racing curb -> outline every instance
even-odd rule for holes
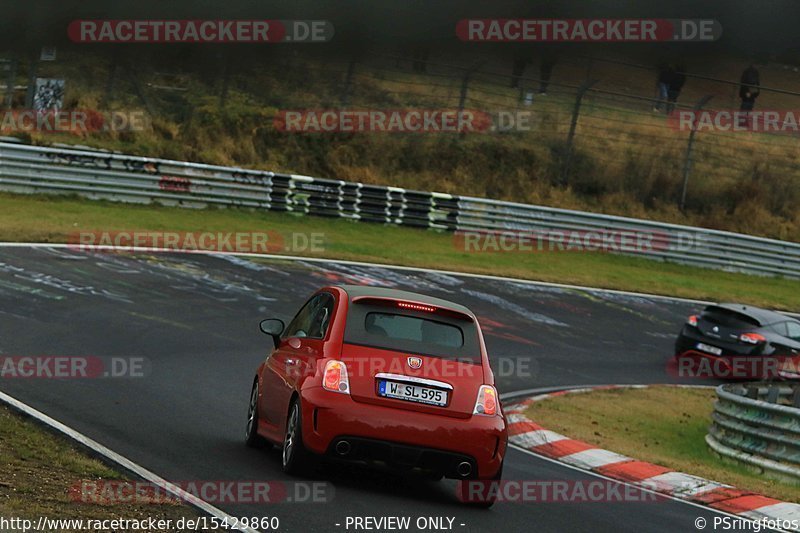
[[[794,520],[800,522],[800,504],[782,501],[688,474],[674,471],[665,467],[641,461],[576,440],[549,430],[534,422],[525,415],[525,411],[535,402],[567,394],[629,388],[647,388],[649,385],[605,385],[585,388],[575,388],[536,395],[519,401],[512,400],[504,409],[508,424],[509,442],[532,453],[613,479],[669,496],[753,520],[778,520],[785,524]],[[787,530],[800,532],[800,527]],[[679,385],[663,385],[667,386],[682,387]]]

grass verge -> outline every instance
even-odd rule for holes
[[[645,389],[623,389],[564,395],[533,404],[526,413],[530,418],[548,429],[597,446],[642,460],[786,501],[800,502],[800,487],[766,478],[743,467],[723,461],[711,453],[704,439],[710,424],[715,394],[713,389],[690,389],[670,387],[652,387]]]
[[[734,301],[787,310],[800,309],[800,282],[779,278],[758,277],[602,253],[553,252],[519,253],[478,253],[459,250],[453,234],[449,233],[314,217],[240,209],[212,209],[202,210],[120,204],[63,197],[0,194],[0,241],[47,242],[66,242],[79,231],[148,231],[279,232],[289,241],[291,233],[323,233],[323,251],[304,253],[308,256],[442,269],[658,294],[716,301]]]
[[[6,519],[14,518],[31,520],[35,526],[41,516],[56,520],[82,519],[87,520],[145,520],[151,518],[155,520],[171,520],[174,525],[181,518],[195,518],[199,515],[190,507],[175,502],[99,504],[75,501],[70,490],[83,480],[127,480],[124,475],[85,454],[65,438],[50,433],[33,422],[18,415],[4,406],[0,406],[0,515]],[[78,528],[73,523],[71,527],[61,527],[58,531],[70,531]],[[163,531],[179,531],[174,526]]]

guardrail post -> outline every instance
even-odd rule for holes
[[[746,390],[745,397],[751,399],[757,400],[758,398],[758,390],[759,390],[757,385],[753,386],[746,386]]]
[[[697,114],[708,101],[710,101],[713,95],[706,95],[697,101],[693,109],[692,123],[688,141],[683,170],[683,185],[679,207],[681,211],[684,211],[689,179],[691,168],[691,160],[696,132]]]
[[[779,387],[772,385],[768,385],[767,395],[766,402],[778,404],[779,392]]]
[[[575,133],[579,117],[582,99],[587,91],[600,80],[587,80],[579,87],[577,92],[567,139],[565,149],[561,180],[562,184],[566,184],[568,180],[569,170]]]
[[[800,408],[800,386],[798,386],[794,388],[794,391],[792,403],[794,407]]]

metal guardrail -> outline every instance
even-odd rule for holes
[[[134,156],[93,150],[58,147],[40,147],[0,141],[0,190],[23,193],[74,194],[89,198],[141,203],[158,203],[185,207],[234,206],[454,231],[464,235],[498,236],[511,239],[544,236],[547,243],[558,241],[556,249],[588,249],[611,236],[606,251],[725,270],[800,279],[800,244],[733,233],[622,217],[447,194],[420,191],[296,175]],[[619,245],[621,239],[639,239],[642,244],[633,251]],[[464,251],[490,250],[487,246],[470,249],[471,241],[454,239],[454,246],[465,246]]]
[[[711,449],[723,456],[800,484],[800,384],[787,385],[773,384],[733,384],[720,385],[716,390],[718,398],[712,415],[712,423],[706,440]]]

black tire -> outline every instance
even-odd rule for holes
[[[492,479],[478,479],[459,481],[457,486],[459,500],[464,504],[471,507],[488,509],[496,503],[499,487],[491,485],[499,483],[502,477],[502,464],[497,474]],[[476,498],[472,495],[471,484],[480,483],[480,496]]]
[[[313,465],[313,457],[311,453],[307,451],[303,443],[302,430],[302,412],[299,399],[295,399],[292,403],[289,410],[281,457],[282,461],[282,470],[289,475],[298,476],[306,475],[310,472]]]
[[[271,447],[267,440],[260,436],[257,432],[258,408],[258,402],[257,400],[259,391],[257,379],[255,380],[252,387],[248,411],[248,417],[245,435],[245,442],[247,446],[255,448],[264,448]]]

